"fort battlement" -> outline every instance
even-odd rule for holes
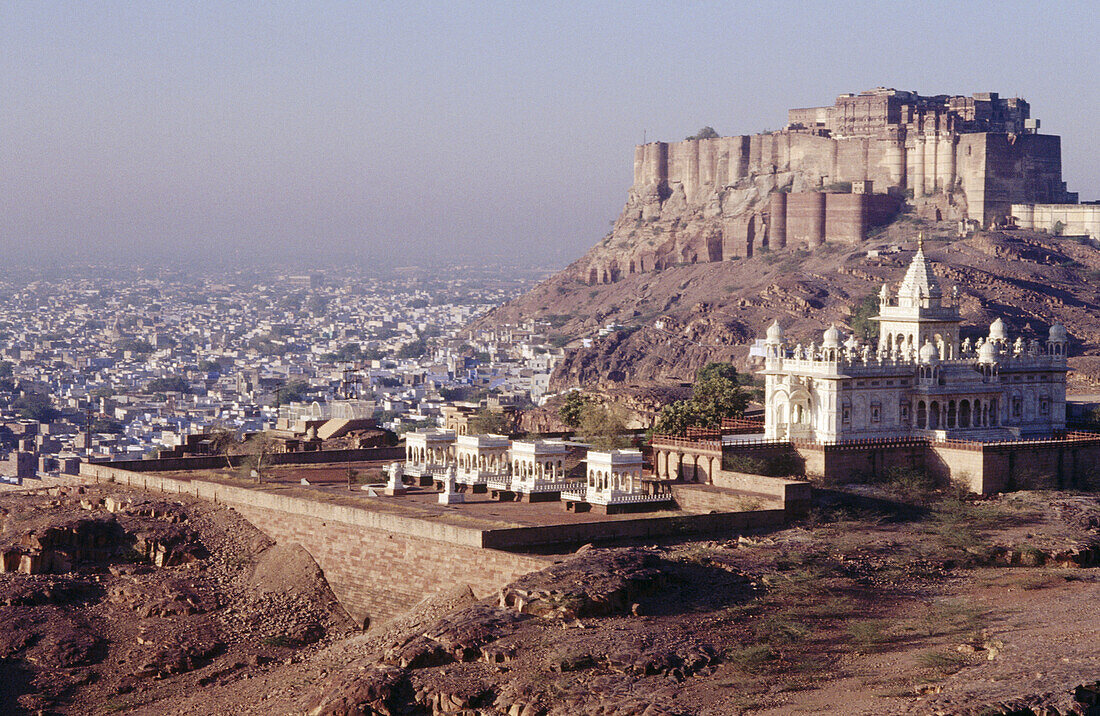
[[[786,129],[760,134],[648,143],[635,147],[632,183],[626,205],[609,238],[590,254],[581,270],[588,283],[610,283],[633,273],[644,273],[683,263],[714,262],[749,256],[761,249],[815,248],[827,242],[863,242],[871,228],[891,221],[906,200],[940,200],[951,217],[984,226],[1009,220],[1015,205],[1076,203],[1062,181],[1060,137],[1040,134],[1027,101],[990,94],[925,96],[881,88],[864,93],[840,96],[833,106],[790,110]]]

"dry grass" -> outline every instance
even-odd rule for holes
[[[966,665],[968,660],[965,656],[957,652],[937,650],[931,650],[917,655],[917,663],[924,668],[932,671],[941,676],[946,676],[956,673]]]

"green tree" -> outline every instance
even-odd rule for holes
[[[226,458],[228,467],[232,470],[232,463],[229,457],[232,449],[237,443],[236,432],[230,428],[219,425],[209,428],[205,433],[206,437],[209,442],[211,454],[223,456]]]
[[[143,392],[150,394],[170,392],[178,392],[185,393],[189,392],[189,385],[186,380],[181,377],[176,376],[171,378],[158,378],[150,381],[145,387]]]
[[[360,344],[356,343],[349,343],[337,350],[333,357],[333,361],[343,362],[356,361],[362,359],[362,349]]]
[[[739,385],[736,371],[732,365],[721,363],[709,363],[698,371],[691,398],[675,402],[664,407],[653,429],[655,433],[682,435],[691,427],[710,428],[719,428],[723,419],[742,415],[749,401],[749,396]]]
[[[307,311],[314,316],[319,317],[326,315],[329,300],[327,297],[320,294],[312,294],[306,302],[305,306]]]
[[[700,420],[694,410],[694,406],[690,400],[680,400],[664,406],[653,428],[653,432],[670,435],[684,435],[688,428],[698,425]]]
[[[629,447],[631,442],[627,434],[626,420],[621,409],[588,401],[582,410],[582,415],[577,430],[582,439],[600,450],[611,450]]]
[[[702,382],[714,378],[724,378],[729,380],[736,384],[740,384],[737,371],[734,365],[730,363],[720,362],[711,362],[702,367],[697,373],[696,378],[696,382]]]
[[[869,294],[851,307],[850,312],[849,325],[856,336],[866,341],[872,341],[878,333],[877,323],[872,319],[878,315],[879,309],[879,299],[877,294]]]
[[[310,386],[308,382],[304,380],[295,380],[288,383],[280,389],[281,403],[284,404],[295,402],[302,402],[306,397],[310,390]]]
[[[427,342],[422,338],[418,338],[400,347],[397,353],[397,358],[409,359],[418,358],[424,355],[427,351]]]
[[[693,410],[701,427],[718,428],[724,418],[736,417],[742,415],[748,403],[748,395],[740,388],[736,382],[724,377],[713,377],[695,384],[691,401]]]
[[[489,434],[487,433],[506,435],[512,432],[513,426],[511,418],[503,412],[481,408],[468,419],[468,433],[473,434]]]
[[[39,393],[28,392],[13,401],[12,406],[22,418],[44,423],[52,422],[59,414],[57,410],[53,408],[50,396]]]
[[[559,333],[555,333],[548,336],[548,342],[552,347],[561,349],[565,347],[572,339],[567,335]]]
[[[687,141],[718,138],[720,136],[711,126],[705,126],[694,135],[689,136],[684,139]]]
[[[270,433],[262,432],[251,436],[239,447],[246,457],[240,467],[240,475],[244,478],[250,478],[258,484],[266,477],[271,465],[271,458],[274,453],[276,445],[276,440]]]
[[[136,354],[145,355],[152,353],[155,349],[151,344],[144,340],[135,338],[123,338],[115,343],[115,349],[121,351],[129,351]]]
[[[575,429],[580,425],[586,408],[590,402],[588,398],[578,391],[574,391],[569,393],[562,404],[559,408],[559,416],[564,424],[573,429]]]

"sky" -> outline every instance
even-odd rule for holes
[[[831,104],[837,94],[885,86],[931,94],[988,91],[1027,98],[1044,132],[1062,135],[1063,179],[1086,200],[1100,197],[1100,148],[1094,138],[1100,112],[1098,14],[1089,2],[820,2],[308,2],[0,2],[0,247],[9,264],[117,261],[242,265],[281,263],[300,269],[335,261],[373,265],[500,263],[563,266],[600,241],[621,209],[632,178],[633,146],[647,140],[676,141],[708,124],[725,136],[783,127],[787,108]]]

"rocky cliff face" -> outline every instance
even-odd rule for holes
[[[618,323],[626,329],[571,352],[555,373],[551,387],[644,385],[692,378],[697,369],[710,360],[733,360],[748,369],[748,346],[775,317],[796,337],[848,322],[853,305],[903,274],[919,231],[925,231],[946,283],[957,284],[964,298],[964,318],[979,325],[1001,316],[1015,333],[1031,337],[1058,320],[1074,335],[1077,356],[1100,351],[1100,333],[1090,312],[1099,304],[1091,284],[1100,274],[1100,256],[1093,246],[1031,232],[997,233],[978,229],[990,219],[1003,219],[1006,201],[1050,200],[1063,195],[1058,136],[956,131],[944,125],[911,125],[892,124],[859,136],[792,130],[756,135],[649,143],[635,148],[633,181],[624,208],[608,235],[579,260],[526,295],[490,313],[473,327],[552,317],[567,337],[588,337],[605,324]],[[972,238],[956,241],[962,226]],[[1076,361],[1084,368],[1100,361]]]
[[[556,319],[562,333],[572,337],[595,336],[596,329],[612,322],[626,327],[584,348],[576,342],[551,380],[556,388],[578,385],[607,388],[691,380],[696,370],[710,360],[733,360],[743,369],[749,369],[748,346],[775,317],[795,339],[820,340],[820,332],[833,323],[847,330],[853,306],[886,283],[897,286],[913,253],[917,230],[926,231],[926,249],[945,286],[959,286],[966,336],[985,335],[993,318],[1002,317],[1013,333],[1041,339],[1051,323],[1063,322],[1071,334],[1070,361],[1088,380],[1099,378],[1100,326],[1095,318],[1100,306],[1095,280],[1100,274],[1100,251],[1088,243],[1029,232],[983,232],[966,239],[953,239],[953,227],[905,214],[873,240],[859,246],[828,244],[813,252],[801,250],[757,252],[754,256],[718,262],[674,265],[652,273],[627,275],[615,283],[590,286],[579,278],[576,264],[541,284],[530,293],[491,312],[478,325],[515,322],[528,318]],[[868,257],[868,249],[882,247],[882,255]]]

